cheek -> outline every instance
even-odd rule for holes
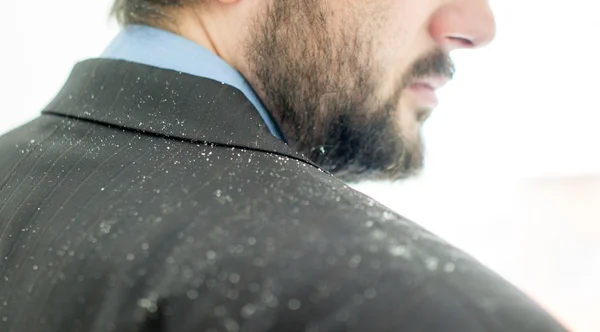
[[[418,55],[410,44],[407,37],[410,32],[406,30],[397,22],[392,22],[387,28],[375,27],[372,28],[372,41],[370,53],[371,57],[370,61],[373,68],[373,75],[377,85],[380,86],[381,97],[388,97],[397,92],[404,76],[411,68],[412,63]]]
[[[373,41],[373,58],[382,69],[381,74],[389,81],[399,80],[403,75],[410,70],[415,60],[435,47],[435,42],[429,35],[428,26],[431,15],[435,10],[438,0],[382,0],[374,2],[378,3],[376,11],[371,15],[374,19],[365,25]]]

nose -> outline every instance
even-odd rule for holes
[[[447,52],[458,49],[473,48],[481,47],[487,45],[494,39],[496,32],[496,24],[495,19],[489,4],[488,0],[456,0],[449,1],[436,11],[433,16],[429,26],[429,32],[436,42]]]

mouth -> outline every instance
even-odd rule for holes
[[[439,103],[438,98],[436,94],[436,90],[442,87],[448,83],[450,79],[445,77],[431,77],[427,78],[423,78],[415,80],[409,87],[408,89],[412,94],[416,103],[420,108],[431,109],[435,108]]]

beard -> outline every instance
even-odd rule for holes
[[[454,68],[447,54],[440,50],[435,50],[416,61],[404,75],[399,75],[391,92],[386,98],[377,97],[382,85],[378,79],[385,76],[386,69],[377,64],[373,59],[375,44],[358,22],[345,22],[347,27],[356,27],[355,30],[333,30],[328,24],[328,12],[321,0],[287,0],[274,2],[267,10],[267,16],[252,28],[250,41],[244,49],[251,71],[247,78],[284,133],[289,145],[319,165],[344,181],[355,182],[370,180],[399,180],[418,174],[424,163],[424,149],[420,134],[404,132],[401,122],[423,122],[431,110],[417,110],[417,115],[411,118],[402,119],[398,105],[402,94],[416,78],[431,76],[453,76]]]

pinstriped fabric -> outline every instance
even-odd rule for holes
[[[0,138],[0,332],[212,331],[285,332],[484,331],[566,331],[520,291],[467,255],[324,172],[271,136],[245,98],[220,83],[120,61],[92,60],[77,66],[68,82],[42,116]]]

